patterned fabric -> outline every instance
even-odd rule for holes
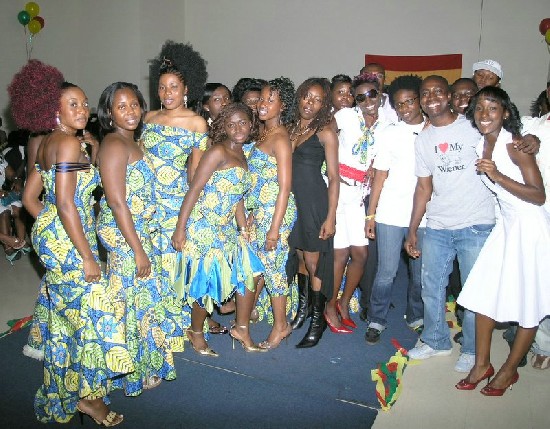
[[[237,205],[251,186],[250,173],[239,166],[227,169],[215,171],[207,183],[192,211],[186,226],[187,238],[183,251],[178,256],[176,272],[176,291],[190,305],[196,302],[211,313],[215,304],[219,304],[229,298],[236,291],[244,296],[245,288],[254,291],[253,277],[263,272],[264,267],[243,237],[237,235],[235,215]]]
[[[126,326],[126,342],[134,362],[135,372],[116,380],[115,387],[124,388],[127,395],[134,396],[139,395],[143,388],[143,383],[150,377],[154,375],[170,380],[176,377],[169,337],[174,334],[175,326],[181,324],[180,307],[164,308],[171,303],[163,299],[160,281],[153,266],[150,275],[146,278],[137,278],[134,253],[118,228],[112,212],[104,196],[100,202],[101,207],[97,222],[97,234],[108,253],[106,274],[111,292],[115,297],[115,305],[124,315]],[[126,175],[126,199],[136,231],[145,252],[153,264],[155,263],[151,235],[151,231],[157,228],[153,218],[155,210],[154,197],[155,175],[150,161],[146,155],[143,159],[128,165]]]
[[[44,294],[40,295],[37,305],[47,322],[44,326],[44,381],[35,396],[35,410],[38,420],[45,422],[68,422],[75,412],[79,399],[85,397],[89,399],[104,397],[110,389],[110,379],[133,371],[133,363],[125,344],[125,329],[121,313],[114,304],[115,300],[104,280],[97,283],[87,283],[84,278],[83,260],[68,236],[57,213],[55,202],[55,176],[63,171],[74,170],[74,166],[64,170],[59,165],[47,171],[41,171],[45,189],[44,208],[38,216],[32,230],[33,245],[46,271],[42,284]],[[94,218],[91,204],[92,192],[99,184],[99,176],[94,167],[87,164],[86,169],[77,170],[77,181],[74,199],[86,238],[97,260],[97,247]]]
[[[176,252],[171,243],[171,238],[176,226],[179,211],[188,187],[186,169],[186,162],[194,147],[206,151],[207,134],[194,132],[182,128],[153,124],[145,124],[141,140],[149,157],[153,164],[156,179],[155,188],[155,198],[159,228],[152,235],[157,273],[163,284],[164,293],[169,294],[172,301],[169,307],[181,305],[173,292],[173,288],[175,276]],[[174,351],[183,351],[183,344],[182,340],[184,333],[181,329],[190,325],[190,308],[179,311],[183,315],[182,326],[175,329],[172,347]]]
[[[251,230],[250,245],[265,266],[265,289],[261,292],[257,306],[261,321],[264,317],[273,324],[273,317],[271,309],[270,296],[290,296],[291,299],[287,300],[287,315],[295,313],[297,307],[298,297],[297,287],[290,287],[287,280],[286,265],[289,250],[288,237],[296,220],[297,213],[293,193],[289,196],[287,209],[279,230],[280,238],[274,251],[265,251],[266,237],[271,225],[275,209],[275,204],[279,191],[276,158],[266,154],[256,147],[250,150],[248,157],[248,163],[252,178],[252,188],[246,199],[246,208],[252,211],[254,222]]]

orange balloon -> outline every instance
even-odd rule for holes
[[[36,34],[42,29],[42,27],[39,21],[35,19],[32,19],[28,24],[28,28],[31,34],[35,35]]]

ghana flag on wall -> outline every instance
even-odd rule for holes
[[[423,78],[433,74],[445,77],[451,85],[457,79],[461,77],[462,69],[462,54],[451,54],[423,56],[394,56],[365,54],[365,64],[374,63],[378,63],[385,67],[386,73],[386,84],[389,84],[395,77],[403,75],[414,74]]]

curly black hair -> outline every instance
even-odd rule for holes
[[[332,77],[330,86],[331,92],[335,88],[337,84],[342,83],[347,83],[351,85],[352,84],[352,80],[350,76],[343,74],[338,74]]]
[[[138,100],[142,113],[138,127],[134,131],[134,138],[135,140],[139,139],[143,125],[143,120],[147,106],[143,96],[135,84],[124,82],[115,82],[108,86],[102,93],[99,99],[97,111],[97,115],[100,128],[100,137],[102,138],[109,133],[113,132],[115,129],[112,119],[111,113],[116,92],[122,89],[129,89],[133,91]]]
[[[411,91],[419,98],[420,87],[422,80],[419,76],[415,75],[404,75],[398,77],[394,79],[388,87],[388,91],[389,101],[392,108],[395,108],[393,96],[400,90],[404,90]]]
[[[180,77],[183,83],[187,88],[188,103],[193,103],[201,98],[204,86],[207,80],[206,62],[198,52],[194,50],[191,44],[187,43],[178,43],[171,40],[167,40],[162,47],[158,57],[150,61],[150,91],[151,95],[150,99],[154,101],[155,105],[150,106],[155,109],[160,108],[160,101],[157,96],[159,79],[162,74],[169,73],[173,73]]]
[[[317,85],[321,87],[324,95],[323,100],[323,104],[317,115],[310,124],[310,129],[313,129],[315,133],[324,128],[332,119],[332,101],[330,87],[330,83],[327,78],[312,77],[305,80],[297,89],[293,104],[292,113],[292,121],[294,125],[289,127],[289,132],[292,133],[292,129],[296,129],[299,125],[301,119],[299,109],[299,101],[306,98],[309,90],[313,86]]]
[[[255,91],[260,92],[262,88],[268,83],[266,80],[257,78],[247,78],[240,78],[231,91],[234,101],[239,102],[243,102],[243,98],[246,92],[251,91]]]
[[[245,113],[251,122],[252,126],[248,141],[253,141],[257,140],[259,133],[259,124],[255,114],[253,114],[252,109],[243,103],[239,102],[229,104],[223,108],[217,118],[213,122],[209,133],[212,143],[212,145],[222,143],[227,137],[225,130],[225,120],[237,112]]]
[[[484,98],[498,103],[503,107],[505,115],[508,112],[508,116],[503,121],[503,128],[515,136],[520,136],[522,124],[518,109],[510,99],[509,95],[504,90],[499,87],[487,86],[477,92],[471,100],[464,114],[468,120],[470,120],[473,126],[477,128],[475,121],[474,115],[477,103],[480,98]]]
[[[294,117],[293,105],[294,99],[294,91],[295,91],[293,82],[289,79],[285,77],[280,77],[271,80],[264,85],[270,88],[270,91],[277,92],[282,105],[281,118],[281,123],[286,126],[292,122]]]

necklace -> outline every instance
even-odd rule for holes
[[[290,141],[293,143],[297,141],[299,137],[300,137],[306,134],[311,131],[309,124],[303,128],[299,127],[300,122],[297,122],[292,131],[290,137]],[[299,129],[296,131],[297,127]]]
[[[278,125],[268,129],[264,130],[260,136],[257,141],[257,144],[261,144],[262,143],[272,134],[279,128],[283,125]]]

